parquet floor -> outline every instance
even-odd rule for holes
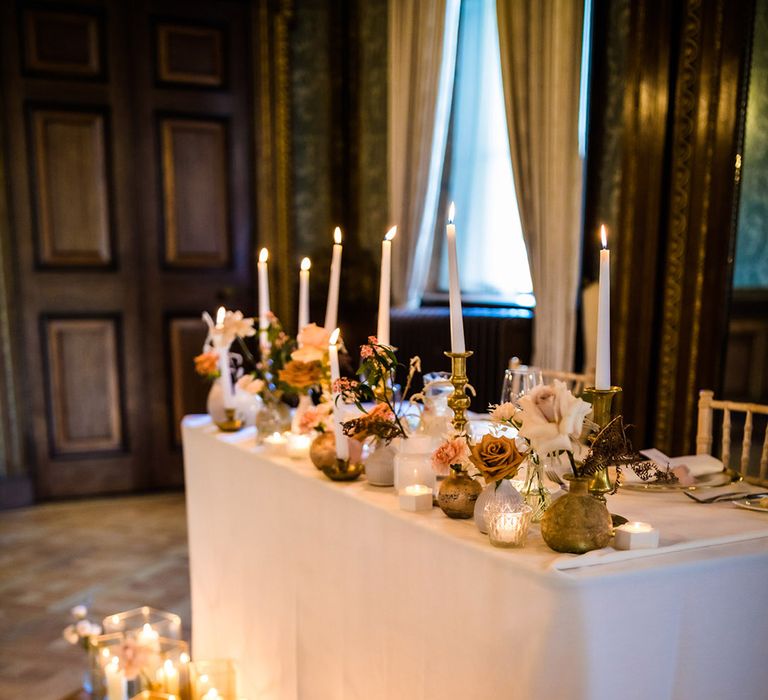
[[[59,700],[77,690],[85,664],[85,653],[64,641],[60,633],[69,621],[69,609],[76,604],[85,603],[91,612],[90,618],[101,620],[105,615],[146,604],[181,614],[185,627],[185,638],[189,639],[190,607],[185,505],[183,494],[165,494],[48,504],[0,513],[0,699],[31,698],[38,700]]]

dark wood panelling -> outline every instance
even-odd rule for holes
[[[168,320],[167,336],[170,373],[170,401],[172,408],[171,443],[176,446],[181,445],[180,422],[183,416],[187,414],[205,412],[207,396],[210,384],[194,372],[193,358],[200,353],[206,334],[206,327],[200,317],[195,317],[175,317]]]
[[[106,117],[105,113],[33,108],[29,112],[34,168],[32,180],[33,198],[37,207],[37,221],[36,234],[39,265],[46,267],[87,266],[109,266],[112,262],[110,214]]]
[[[54,77],[97,78],[104,74],[102,51],[103,41],[102,23],[99,16],[91,14],[34,9],[29,9],[24,12],[23,20],[24,34],[24,67],[27,72],[37,74],[50,74]]]
[[[227,127],[224,121],[167,117],[160,119],[165,242],[164,263],[172,267],[195,267],[206,268],[225,267],[230,261],[230,229]]]
[[[51,450],[55,455],[97,453],[122,450],[124,445],[121,410],[120,377],[116,320],[112,318],[43,319],[48,369],[48,407]]]
[[[220,87],[225,83],[225,41],[222,30],[212,27],[159,23],[156,29],[157,80],[162,83],[175,83],[193,86]]]

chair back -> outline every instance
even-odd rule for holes
[[[768,426],[766,429],[762,444],[757,475],[749,473],[753,442],[753,414],[768,415],[768,405],[720,400],[714,399],[714,391],[702,389],[699,393],[696,454],[712,454],[714,411],[722,411],[721,460],[726,467],[730,466],[732,423],[732,414],[745,414],[744,425],[738,470],[742,476],[750,481],[768,485]]]

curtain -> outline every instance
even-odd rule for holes
[[[391,222],[399,227],[393,250],[393,295],[396,305],[417,306],[424,289],[432,251],[443,162],[449,123],[456,50],[460,0],[392,0],[389,4],[389,206]]]
[[[580,77],[584,0],[497,0],[497,10],[501,63],[512,165],[522,227],[527,249],[536,304],[534,327],[534,363],[541,367],[559,370],[571,370],[573,361],[580,260],[582,169],[578,148]]]

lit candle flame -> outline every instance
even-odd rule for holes
[[[224,306],[220,306],[217,311],[216,319],[216,323],[217,327],[222,327],[225,317],[226,311]]]
[[[385,237],[385,240],[389,241],[393,240],[396,235],[397,231],[397,226],[393,226],[387,233]]]
[[[340,328],[336,328],[331,335],[329,340],[329,344],[332,345],[336,345],[338,341],[340,333]]]
[[[602,247],[603,249],[607,249],[607,234],[606,229],[604,223],[600,228]]]
[[[187,653],[183,652],[179,656],[181,664],[185,664],[189,663],[190,659],[189,655]]]
[[[448,223],[450,224],[454,223],[455,217],[455,203],[451,202],[449,209],[448,216]]]
[[[259,262],[265,263],[269,260],[268,259],[269,254],[267,248],[262,248],[259,255]]]
[[[307,271],[309,270],[311,266],[311,262],[309,258],[308,257],[304,257],[301,262],[301,270],[303,271]]]
[[[171,675],[175,672],[175,668],[173,663],[170,659],[166,659],[164,662],[164,668],[165,672],[167,675]]]
[[[337,244],[341,244],[342,240],[342,236],[341,229],[337,226],[334,231],[334,243]]]

